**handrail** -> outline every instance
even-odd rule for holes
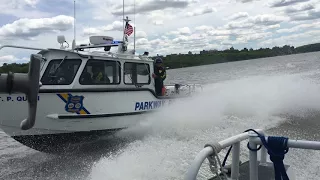
[[[193,162],[189,168],[186,175],[185,180],[195,180],[199,170],[202,164],[206,158],[212,154],[213,154],[213,148],[211,147],[206,147],[200,151],[195,158]]]
[[[48,49],[38,48],[30,47],[22,46],[8,45],[2,45],[4,46],[0,46],[0,50],[6,47],[18,48],[22,49],[37,50],[46,50]]]
[[[37,55],[33,54],[31,56],[28,74],[16,73],[9,72],[8,74],[0,74],[0,92],[4,92],[10,94],[13,92],[21,92],[25,94],[28,98],[29,110],[27,119],[23,120],[20,125],[21,130],[27,130],[33,127],[35,123],[37,107],[38,96],[39,88],[41,85],[41,83],[39,83],[40,73],[40,65],[41,59],[42,58]]]
[[[289,138],[287,145],[288,147],[302,149],[316,150],[320,150],[320,142],[316,141],[297,140],[290,140]],[[260,145],[263,145],[260,139],[261,138],[255,137],[256,138],[252,139],[253,142]],[[268,137],[265,137],[266,141],[268,141]]]
[[[251,132],[245,132],[240,134],[239,134],[231,137],[227,139],[220,141],[219,144],[220,144],[222,149],[218,152],[216,153],[218,153],[223,149],[228,147],[238,142],[240,142],[249,138]],[[263,130],[260,129],[256,129],[256,131],[260,133],[264,133]]]
[[[231,145],[238,143],[249,138],[249,133],[251,132],[245,132],[240,134],[239,134],[226,139],[221,141],[217,143],[211,144],[212,145],[206,147],[198,153],[198,154],[191,165],[185,177],[185,180],[195,180],[202,163],[204,162],[204,160],[214,152],[213,147],[217,148],[215,149],[216,153],[219,153],[221,150],[226,148],[230,146]],[[263,131],[259,129],[258,128],[257,132],[263,133]]]
[[[230,146],[233,146],[231,170],[231,179],[235,180],[239,178],[239,168],[240,146],[240,142],[245,141],[243,140],[249,139],[249,146],[252,148],[256,148],[257,145],[262,145],[261,152],[261,156],[260,163],[262,164],[266,162],[267,155],[266,150],[257,134],[250,132],[246,132],[231,137],[216,143],[211,144],[207,144],[204,149],[199,152],[186,173],[185,180],[195,180],[199,170],[204,160],[210,156],[215,152],[218,154],[221,150]],[[308,149],[313,150],[320,150],[320,142],[316,141],[296,140],[290,140],[289,138],[287,145],[288,148]],[[250,178],[250,180],[258,180],[258,170],[257,151],[250,151],[249,154]],[[255,130],[263,135],[264,135],[263,130]],[[268,141],[268,136],[265,136],[266,141]]]

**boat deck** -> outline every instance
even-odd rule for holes
[[[262,165],[258,160],[258,179],[261,180],[274,180],[274,167],[272,162],[267,162]],[[247,162],[242,163],[239,168],[239,179],[237,180],[249,180],[250,178],[249,165],[249,161],[245,161]],[[207,180],[219,180],[223,179],[223,174],[220,174],[220,177],[215,176],[215,177],[210,178]],[[227,178],[230,178],[231,174],[231,169],[229,166],[228,171],[226,174],[230,177]],[[286,170],[288,170],[289,166],[290,165],[285,165]]]

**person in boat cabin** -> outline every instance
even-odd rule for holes
[[[89,63],[91,64],[87,65],[85,69],[80,78],[81,83],[84,84],[90,85],[91,84],[102,84],[100,83],[106,84],[110,84],[110,80],[106,74],[103,70],[102,70],[104,66],[103,62],[102,64],[98,63]],[[91,74],[89,71],[89,66],[91,69]]]
[[[103,74],[101,70],[98,66],[93,66],[92,71],[93,72],[92,79],[97,83],[101,82],[102,80],[103,82],[104,76],[103,78]]]
[[[155,89],[156,93],[158,96],[162,96],[162,88],[164,87],[164,83],[163,83],[166,78],[166,72],[165,68],[164,68],[162,63],[163,63],[162,59],[159,57],[157,57],[156,61],[155,59],[154,74],[153,72],[152,76],[155,80]]]

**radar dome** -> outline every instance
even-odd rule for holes
[[[107,44],[112,44],[113,40],[113,37],[107,36],[91,36],[90,39],[90,43],[94,45]]]

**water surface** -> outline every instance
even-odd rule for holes
[[[98,141],[82,145],[77,151],[60,156],[41,153],[26,147],[0,132],[0,179],[48,179],[67,180],[134,179],[144,180],[157,179],[183,179],[184,174],[195,156],[206,143],[221,140],[250,128],[261,128],[267,130],[268,134],[287,136],[291,138],[314,140],[320,140],[319,130],[320,110],[319,62],[320,52],[243,61],[228,63],[169,70],[166,83],[196,83],[205,84],[204,92],[192,98],[178,102],[153,114],[141,117],[144,121],[135,127],[117,133],[115,137],[106,137]],[[285,162],[290,163],[296,171],[298,179],[317,179],[320,165],[320,153],[315,151],[300,151],[291,148],[286,156]],[[201,168],[198,179],[205,179],[211,176],[207,162]],[[244,153],[241,158],[242,162],[249,155],[245,143],[240,147]]]

